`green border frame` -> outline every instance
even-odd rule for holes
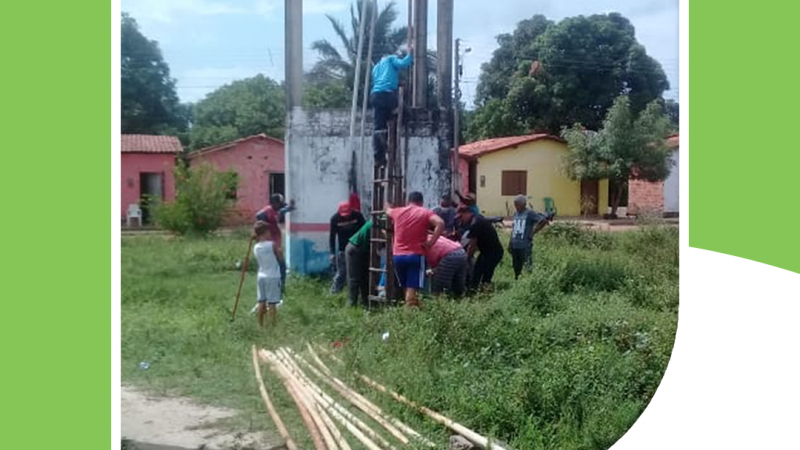
[[[689,209],[690,217],[689,246],[737,256],[800,273],[800,152],[797,148],[799,91],[797,87],[797,62],[795,46],[800,34],[796,22],[800,5],[770,0],[758,4],[703,2],[693,2],[690,8],[690,61],[691,81]]]
[[[111,3],[107,1],[75,1],[4,2],[0,8],[0,52],[3,56],[2,83],[2,128],[3,173],[0,177],[2,216],[0,222],[3,269],[0,279],[0,342],[2,346],[2,448],[71,449],[109,448],[111,441],[111,270],[110,266],[111,144]]]

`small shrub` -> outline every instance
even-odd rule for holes
[[[157,204],[154,210],[155,221],[160,226],[181,235],[192,234],[205,235],[219,228],[223,223],[225,216],[231,208],[232,202],[229,198],[230,191],[234,188],[230,183],[236,178],[231,176],[229,172],[218,172],[209,165],[205,164],[190,169],[183,163],[178,163],[174,171],[176,187],[176,197],[174,201]]]

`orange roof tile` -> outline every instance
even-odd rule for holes
[[[487,139],[460,146],[459,149],[459,154],[468,157],[478,157],[492,152],[538,140],[547,139],[562,142],[566,142],[559,137],[547,134],[532,134],[528,135],[506,137]]]
[[[673,148],[677,148],[679,145],[679,134],[675,134],[670,136],[667,138],[667,143],[668,147]]]
[[[121,152],[126,153],[180,153],[183,149],[181,144],[178,138],[173,136],[153,135],[123,134],[121,137]]]
[[[236,140],[207,147],[190,152],[188,155],[190,159],[219,150],[220,150],[232,147],[240,143],[255,139],[265,139],[273,141],[281,145],[285,143],[281,140],[270,136],[263,133],[259,134],[241,138]]]

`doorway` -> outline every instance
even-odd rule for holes
[[[280,194],[286,197],[285,192],[285,173],[269,173],[269,183],[268,187],[267,198],[274,194]]]
[[[598,204],[599,182],[596,180],[582,180],[581,183],[580,206],[581,215],[585,216],[596,215],[598,212]]]
[[[164,180],[163,173],[146,173],[140,173],[140,205],[142,212],[142,225],[150,224],[152,220],[152,208],[157,204],[164,200],[164,188],[163,184]]]

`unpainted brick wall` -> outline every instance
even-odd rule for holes
[[[655,211],[659,212],[663,212],[664,205],[663,188],[663,182],[651,182],[639,180],[630,180],[629,185],[628,210],[628,214],[635,215],[642,213]]]

